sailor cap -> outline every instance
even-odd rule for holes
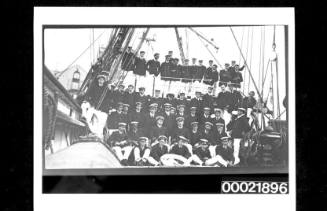
[[[119,126],[126,126],[127,124],[123,122],[119,122],[118,125]]]
[[[134,125],[140,123],[137,121],[132,121],[129,123]]]
[[[246,109],[241,107],[239,107],[238,110],[241,111],[246,112]]]
[[[101,74],[100,73],[97,77],[97,79],[101,78],[105,79],[107,77],[105,75]]]
[[[210,108],[208,107],[204,107],[204,110],[210,110]]]
[[[182,136],[178,136],[180,141],[181,140],[188,142],[190,140],[186,138],[187,137]]]
[[[158,138],[158,140],[160,140],[164,139],[166,142],[167,138],[165,135],[160,135]]]
[[[208,125],[213,126],[213,124],[212,123],[207,121],[206,123],[205,121],[205,125]]]
[[[191,123],[192,127],[194,125],[198,125],[198,122],[196,121],[192,122]]]
[[[169,107],[173,106],[169,103],[165,103],[164,106],[166,107],[170,106]]]
[[[208,143],[208,140],[203,138],[199,140],[202,142]]]
[[[164,116],[160,115],[159,114],[156,118],[156,120],[160,120],[158,119],[164,120],[165,119]]]
[[[147,137],[143,136],[141,136],[141,138],[140,136],[138,140],[141,141],[147,141],[149,139]]]
[[[184,117],[177,117],[176,120],[177,122],[184,121]]]
[[[218,123],[217,121],[216,126],[224,126],[224,124],[219,122]]]

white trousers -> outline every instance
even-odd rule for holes
[[[120,161],[124,159],[128,159],[129,156],[133,148],[132,146],[127,146],[122,148],[118,146],[115,146],[111,149],[113,149],[117,156]]]
[[[233,153],[235,161],[234,160],[234,164],[238,164],[240,162],[239,155],[240,143],[242,139],[240,138],[234,138],[234,144],[233,142],[234,151]]]
[[[215,157],[216,153],[215,150],[217,146],[218,145],[211,145],[210,147],[209,145],[209,150],[211,158]]]
[[[216,155],[215,157],[208,159],[205,163],[206,166],[212,166],[216,164],[221,165],[227,167],[228,162],[221,157],[220,155]]]

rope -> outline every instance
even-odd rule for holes
[[[250,70],[252,67],[252,59],[253,45],[253,28],[251,28],[251,44],[250,59]],[[251,83],[250,76],[249,74],[248,79],[248,91],[249,93],[250,85],[250,81]]]
[[[241,43],[241,49],[243,49],[243,43],[244,29],[245,29],[243,26],[242,30],[242,34]],[[238,64],[240,64],[241,60],[241,55],[239,56],[239,60]],[[247,45],[247,47],[248,47],[248,46]],[[246,54],[247,54],[247,53],[246,52]]]
[[[241,50],[238,42],[236,38],[233,30],[231,26],[230,29],[234,38],[238,48],[241,54],[244,61],[244,65],[246,65],[250,76],[253,83],[255,87],[257,93],[260,99],[262,100],[262,97],[256,84],[254,80],[250,69],[249,68],[245,58],[244,57],[244,56]]]
[[[69,69],[80,57],[91,47],[93,43],[97,41],[104,33],[106,31],[104,31],[95,39],[97,40],[93,40],[95,41],[91,43],[78,57],[71,63],[70,62],[70,66],[69,64],[66,69],[65,69],[61,72],[58,74],[57,78],[58,78],[64,73],[68,70],[69,70]]]
[[[246,59],[248,59],[248,51],[249,41],[249,37],[250,33],[249,35],[250,29],[249,27],[248,29],[247,43],[246,48]],[[243,94],[245,90],[245,86],[246,82],[245,84],[246,80],[246,71],[244,71],[244,79],[243,92]],[[239,63],[240,65],[241,56],[240,54],[240,58]],[[241,48],[242,50],[242,47]]]

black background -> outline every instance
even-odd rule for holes
[[[325,206],[319,206],[322,197],[326,196],[326,146],[326,105],[325,101],[326,95],[325,77],[326,65],[326,24],[326,11],[322,1],[317,2],[311,1],[287,1],[283,0],[277,1],[219,1],[207,0],[197,1],[193,0],[183,1],[125,1],[120,0],[112,1],[82,1],[38,1],[32,2],[24,1],[20,4],[9,5],[9,1],[3,1],[2,12],[2,35],[6,36],[2,40],[2,68],[0,77],[2,101],[2,142],[6,144],[1,146],[1,155],[5,156],[2,160],[5,164],[1,178],[3,185],[1,185],[2,199],[4,210],[33,210],[33,204],[33,6],[156,6],[187,6],[208,7],[231,6],[235,7],[244,6],[295,6],[296,26],[296,130],[297,138],[296,142],[297,170],[297,210],[307,210],[316,206],[315,210],[325,210]],[[189,176],[188,182],[202,182],[215,176]],[[45,184],[45,188],[49,188],[56,183],[56,178],[51,178],[53,183]],[[178,176],[171,180],[178,182],[187,178]],[[161,179],[152,177],[150,181],[152,182]],[[119,180],[123,182],[122,176]]]

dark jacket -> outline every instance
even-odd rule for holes
[[[150,138],[152,142],[156,140],[160,135],[168,136],[168,132],[166,127],[162,126],[160,129],[157,125],[155,125],[151,128],[149,128],[150,132],[149,130],[149,138]]]
[[[211,158],[210,152],[208,148],[208,147],[203,150],[202,147],[196,147],[198,148],[194,149],[194,154],[198,156],[200,159],[200,160],[204,162],[205,161],[210,158]]]
[[[176,142],[178,140],[178,136],[183,136],[188,139],[190,138],[190,133],[189,129],[188,129],[185,127],[181,128],[181,129],[177,127],[173,128],[171,135],[172,141],[172,143]]]
[[[229,148],[230,147],[224,148],[221,146],[217,146],[215,150],[216,151],[216,155],[220,155],[224,160],[229,161],[233,161],[234,159],[233,153],[233,149]]]
[[[135,60],[134,64],[134,68],[133,72],[138,75],[145,76],[146,74],[146,60],[143,58],[136,57]]]
[[[179,147],[177,143],[176,145],[174,145],[170,151],[170,153],[180,155],[186,158],[189,158],[191,155],[188,149],[185,145],[182,145],[182,147]]]
[[[232,97],[230,92],[226,91],[224,92],[219,92],[217,99],[216,97],[217,102],[215,103],[217,103],[217,107],[223,109],[227,107],[227,105],[228,107],[231,100],[231,96]]]
[[[151,148],[150,156],[155,159],[155,160],[159,162],[162,155],[167,154],[168,152],[168,147],[165,145],[164,144],[161,148],[160,145],[159,143],[155,145]]]
[[[146,64],[146,68],[149,73],[153,75],[158,76],[160,72],[159,70],[160,66],[160,62],[153,59],[151,60],[149,60]]]
[[[121,68],[126,71],[133,71],[133,69],[134,57],[135,57],[133,53],[131,52],[125,52],[123,55],[122,61]]]
[[[111,146],[119,146],[119,145],[119,143],[123,141],[127,141],[128,139],[128,137],[126,133],[119,133],[119,131],[114,131],[110,136],[107,142],[108,145]],[[123,144],[125,145],[120,145],[122,147],[126,146],[127,145],[129,144]]]
[[[243,138],[244,134],[250,131],[250,126],[248,122],[248,118],[244,115],[240,117],[239,117],[234,120],[231,121],[228,125],[228,129],[231,130],[231,137],[234,138]]]
[[[163,62],[160,66],[159,71],[162,78],[160,79],[164,80],[168,80],[163,77],[169,77],[169,73],[170,63],[168,62]]]

